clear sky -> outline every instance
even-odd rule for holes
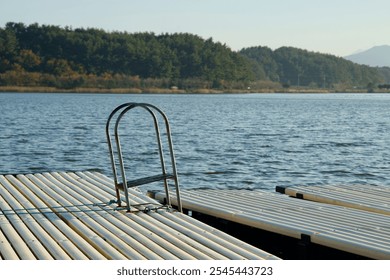
[[[318,52],[343,56],[378,45],[390,45],[390,0],[60,0],[0,0],[0,26],[4,27],[7,22],[14,22],[46,24],[61,26],[102,28],[107,31],[147,32],[164,33],[186,32],[198,35],[206,39],[212,37],[214,41],[224,43],[234,50],[254,46],[267,46],[274,49],[284,46],[291,46]]]

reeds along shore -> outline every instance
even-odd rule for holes
[[[235,93],[368,93],[367,89],[351,89],[339,90],[307,88],[289,88],[271,89],[267,88],[261,89],[228,89],[224,90],[208,89],[179,89],[175,88],[171,89],[165,88],[83,88],[61,89],[53,87],[36,87],[14,86],[0,86],[0,92],[30,93],[103,93],[126,94],[140,94],[144,93],[169,94],[212,94]],[[380,89],[369,93],[390,93],[390,90]]]

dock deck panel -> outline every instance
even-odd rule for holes
[[[311,186],[277,187],[276,190],[282,193],[295,197],[307,200],[336,205],[359,209],[372,212],[390,215],[390,188],[386,187],[367,185],[326,185],[322,186]]]
[[[52,172],[48,173],[11,175],[0,175],[0,259],[59,259],[63,260],[72,259],[82,260],[87,259],[97,260],[102,259],[134,259],[139,260],[152,259],[156,260],[163,259],[278,259],[277,257],[243,242],[181,213],[165,207],[153,199],[133,189],[129,189],[132,205],[141,204],[130,213],[117,207],[113,181],[107,177],[97,172]],[[146,206],[156,209],[144,212]]]
[[[361,210],[297,199],[281,194],[257,190],[253,191],[245,190],[202,190],[182,190],[181,195],[183,208],[241,224],[299,239],[304,235],[309,236],[311,242],[317,244],[366,257],[376,259],[390,259],[390,216]],[[165,199],[163,193],[154,193],[154,197],[159,200]]]

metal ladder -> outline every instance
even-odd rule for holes
[[[168,180],[174,180],[178,210],[182,213],[182,206],[180,196],[179,184],[173,147],[169,122],[167,117],[160,109],[153,105],[145,103],[126,103],[119,106],[113,110],[108,119],[106,125],[106,133],[115,185],[118,206],[121,207],[121,189],[124,193],[127,211],[131,211],[128,188],[135,187],[159,181],[163,181],[166,194],[166,204],[170,207],[172,207]],[[120,137],[118,131],[119,124],[124,115],[134,108],[140,108],[146,110],[152,117],[155,129],[161,166],[161,174],[151,176],[129,181],[126,180],[126,174],[123,160],[123,156],[120,141]],[[160,133],[159,124],[159,118],[164,121],[166,129],[166,136],[168,143],[171,163],[172,173],[167,173]],[[112,138],[110,125],[113,120],[115,121],[114,134],[115,142],[117,151],[118,163],[116,161]],[[119,163],[120,176],[118,176],[117,166]],[[123,182],[118,182],[120,177]]]

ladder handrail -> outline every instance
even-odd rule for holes
[[[118,111],[125,107],[132,105],[136,103],[125,103],[115,108],[110,114],[106,123],[106,135],[110,158],[113,174],[116,193],[118,206],[120,207],[121,206],[121,202],[119,190],[117,186],[119,183],[117,173],[113,148],[112,142],[110,134],[110,126],[111,120]]]
[[[124,103],[113,110],[108,119],[106,125],[106,133],[113,173],[117,198],[119,207],[121,203],[119,187],[121,185],[125,194],[125,197],[128,211],[130,211],[130,204],[128,196],[126,174],[124,166],[123,158],[118,129],[119,129],[119,124],[124,115],[131,110],[138,107],[142,108],[149,112],[153,119],[157,140],[162,171],[162,176],[151,176],[153,177],[163,179],[167,199],[166,202],[171,207],[171,203],[167,179],[173,179],[176,189],[176,195],[178,203],[178,208],[182,213],[182,208],[180,196],[179,182],[177,173],[175,157],[174,154],[170,127],[168,119],[164,112],[155,106],[147,103]],[[166,133],[171,161],[172,173],[171,177],[167,175],[162,146],[159,126],[158,119],[155,113],[156,111],[164,120],[166,128]],[[119,177],[117,171],[113,146],[110,131],[110,124],[112,119],[119,111],[119,115],[116,120],[114,129],[117,152],[121,175],[123,183],[119,183]]]

